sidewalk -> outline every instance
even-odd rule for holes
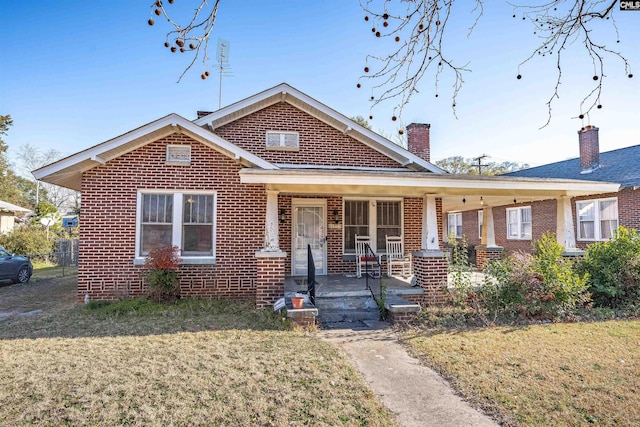
[[[493,420],[472,408],[451,390],[449,384],[430,368],[420,365],[418,361],[410,356],[397,340],[397,335],[385,322],[367,321],[368,330],[350,329],[335,329],[321,330],[318,336],[340,346],[352,360],[372,389],[379,397],[382,403],[396,415],[396,419],[404,426],[410,427],[436,426],[440,427],[499,426]]]

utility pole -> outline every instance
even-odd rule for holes
[[[481,155],[481,156],[474,158],[475,159],[473,160],[478,162],[478,164],[473,166],[477,166],[479,175],[482,175],[482,168],[483,166],[487,166],[486,164],[482,164],[481,161],[485,158],[489,156],[485,154]]]

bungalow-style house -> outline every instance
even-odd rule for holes
[[[494,208],[510,204],[515,197],[519,202],[554,200],[560,210],[571,210],[568,203],[571,198],[618,191],[618,184],[579,180],[515,177],[460,176],[448,174],[430,163],[429,124],[411,124],[407,127],[408,149],[404,149],[287,84],[281,84],[191,121],[174,113],[35,171],[35,178],[82,192],[78,280],[78,296],[81,300],[87,293],[92,300],[108,300],[144,294],[146,285],[141,272],[145,257],[154,246],[174,244],[181,248],[182,263],[179,272],[183,296],[255,300],[257,307],[266,307],[284,294],[285,278],[307,274],[307,245],[311,246],[317,275],[355,275],[355,235],[369,235],[373,251],[384,256],[386,235],[403,235],[405,250],[411,253],[416,283],[424,292],[415,298],[421,303],[443,302],[448,260],[441,249],[448,231],[443,226],[443,213],[475,207],[484,209],[483,245],[492,248],[496,240],[493,217]],[[564,227],[573,230],[572,214],[566,213]],[[491,249],[485,253],[480,247],[479,256],[491,256]]]
[[[5,234],[13,230],[16,226],[16,221],[20,221],[22,217],[31,212],[31,210],[6,202],[0,200],[0,234]]]
[[[537,201],[532,203],[522,202],[514,196],[514,203],[493,210],[496,233],[496,245],[507,250],[520,250],[531,251],[531,241],[539,238],[547,231],[555,232],[560,236],[559,240],[567,250],[579,253],[591,243],[610,239],[618,225],[640,230],[640,145],[600,153],[598,127],[586,126],[578,131],[579,157],[571,159],[509,173],[504,177],[524,177],[546,179],[566,179],[611,182],[621,184],[619,192],[601,193],[565,198],[564,202],[570,207],[564,210],[564,214],[571,214],[574,226],[568,230],[558,213],[556,200]],[[479,230],[482,225],[482,210],[449,213],[447,217],[450,230],[457,236],[465,235],[470,245],[480,245]],[[452,228],[452,224],[459,228]]]

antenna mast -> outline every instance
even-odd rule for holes
[[[222,76],[229,77],[233,76],[230,70],[229,59],[230,45],[230,41],[222,39],[218,39],[217,44],[217,48],[216,59],[218,64],[219,72],[219,104],[218,109],[222,108],[221,107],[222,99]]]
[[[478,174],[481,175],[482,175],[482,168],[483,166],[487,166],[486,164],[482,164],[481,161],[485,158],[489,156],[485,154],[482,155],[473,159],[474,160],[478,162],[478,164],[473,166],[476,166],[478,169]]]

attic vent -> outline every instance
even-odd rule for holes
[[[282,150],[299,150],[299,135],[297,132],[275,131],[267,131],[266,136],[266,145],[267,149]]]
[[[191,145],[166,145],[166,164],[171,165],[190,165],[191,159]]]

